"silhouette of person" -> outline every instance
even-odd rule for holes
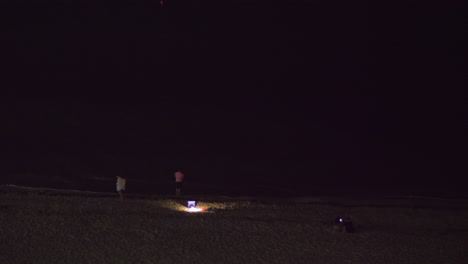
[[[118,176],[117,177],[116,188],[118,193],[119,193],[120,200],[123,201],[123,191],[125,191],[125,188],[126,182],[125,178]]]
[[[176,190],[176,196],[180,196],[182,187],[182,183],[184,178],[184,174],[179,170],[176,172],[175,173]]]
[[[355,229],[352,221],[350,217],[346,217],[348,218],[344,219],[343,224],[344,228],[346,232],[351,233],[355,232]]]

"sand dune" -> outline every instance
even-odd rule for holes
[[[46,193],[3,191],[0,195],[0,263],[161,263],[328,263],[465,263],[468,250],[468,201],[418,199],[380,200],[341,198],[312,197],[299,199],[254,201],[247,199],[222,199],[218,197],[204,197],[199,204],[214,210],[202,213],[187,213],[182,211],[186,200],[167,197],[128,199],[120,203],[116,197],[95,197],[87,195],[50,195]],[[337,215],[353,217],[357,229],[356,233],[338,233],[333,230],[331,222]]]

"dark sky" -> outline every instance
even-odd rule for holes
[[[39,2],[27,1],[4,4],[2,22],[6,29],[6,47],[2,52],[7,95],[1,100],[3,174],[30,173],[126,175],[143,178],[170,173],[179,168],[201,181],[217,178],[223,181],[322,183],[341,184],[464,184],[464,132],[461,17],[457,5],[435,6],[412,3],[374,6],[363,2],[354,4],[323,1],[172,1],[163,9],[150,1],[99,1]]]

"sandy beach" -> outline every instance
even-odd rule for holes
[[[282,199],[259,198],[255,199],[247,197],[235,199],[217,196],[195,197],[130,197],[122,202],[113,194],[92,195],[88,193],[1,190],[0,195],[0,263],[149,263],[244,263],[399,263],[464,263],[468,255],[468,204],[466,200],[418,198],[395,198],[309,197]],[[339,233],[334,230],[332,223],[337,215],[352,217],[356,227],[356,233]],[[184,213],[186,201],[191,198],[197,198],[199,207],[207,207],[208,211],[200,213]]]

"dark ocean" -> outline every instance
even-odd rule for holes
[[[467,197],[459,168],[451,164],[463,159],[457,154],[458,138],[447,120],[456,118],[440,100],[438,108],[432,100],[441,97],[439,89],[455,86],[451,58],[459,57],[449,47],[452,27],[443,27],[433,16],[440,6],[398,5],[368,5],[365,1],[183,0],[152,1],[146,0],[8,0],[0,2],[0,18],[4,46],[0,52],[5,70],[4,87],[30,99],[59,97],[62,104],[84,98],[101,106],[101,111],[87,110],[86,105],[74,117],[53,107],[36,116],[42,106],[28,103],[13,107],[14,99],[2,109],[2,156],[0,160],[0,183],[32,187],[105,192],[115,192],[115,177],[123,169],[132,172],[127,179],[127,193],[172,195],[175,190],[171,172],[189,163],[188,176],[184,188],[185,194],[238,196],[367,195],[422,195],[444,197]],[[164,104],[151,112],[144,107],[132,114],[140,100],[153,101],[168,94],[194,104],[174,115],[160,114],[175,104]],[[128,103],[132,99],[138,102],[129,105],[126,114],[113,115],[100,98]],[[277,101],[261,104],[261,99],[276,89]],[[333,100],[312,99],[307,91],[314,90],[316,94],[328,94]],[[157,168],[169,176],[153,179],[137,175],[164,175]],[[231,174],[217,178],[217,171],[227,171]],[[448,21],[448,13],[442,13],[437,19]],[[180,138],[173,135],[181,129],[186,129]],[[215,115],[228,100],[223,114]],[[368,99],[370,108],[360,108]],[[249,164],[262,164],[253,170]],[[360,96],[344,96],[355,92]],[[114,109],[125,108],[116,103]],[[209,90],[206,96],[200,90]]]
[[[421,185],[417,186],[399,185],[363,185],[313,184],[311,183],[300,185],[288,183],[280,184],[253,184],[247,182],[243,184],[238,182],[234,183],[200,183],[188,180],[183,183],[183,194],[188,197],[192,196],[216,196],[239,197],[243,196],[254,197],[271,197],[280,198],[308,196],[337,196],[370,197],[386,197],[390,198],[403,197],[422,197],[445,198],[468,198],[468,194],[459,186],[447,186]],[[110,193],[115,192],[116,179],[112,178],[79,178],[68,180],[58,178],[38,177],[31,178],[24,175],[15,179],[3,180],[0,185],[11,185],[38,188],[85,191],[104,193]],[[136,195],[174,196],[175,183],[170,181],[153,181],[145,179],[137,179],[127,178],[126,193]]]

